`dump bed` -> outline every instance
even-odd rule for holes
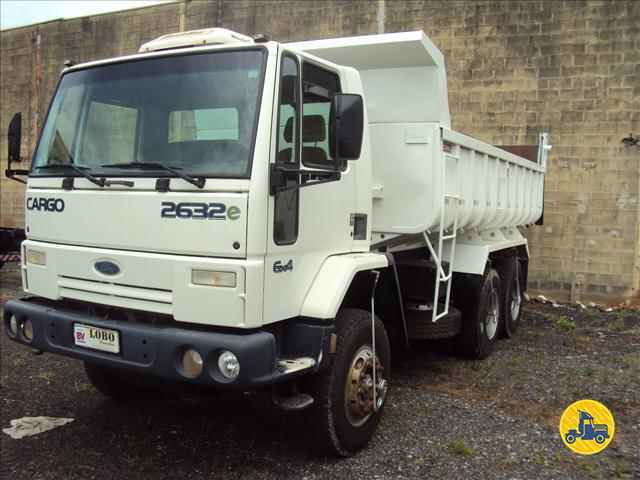
[[[375,233],[413,234],[436,229],[442,224],[445,229],[454,223],[456,208],[458,228],[486,229],[531,224],[541,216],[544,172],[544,155],[539,155],[532,161],[451,130],[444,56],[422,31],[294,43],[289,45],[336,63],[357,69],[362,79],[368,120],[369,153],[373,171],[372,194],[373,201],[372,228]]]
[[[442,221],[445,229],[453,225],[457,208],[457,228],[474,228],[481,230],[530,224],[535,222],[542,214],[544,166],[484,143],[435,123],[370,124],[373,167],[373,232],[411,234],[437,229]]]

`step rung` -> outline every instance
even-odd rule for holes
[[[452,234],[450,235],[446,235],[441,238],[444,240],[454,239],[456,238],[456,234]]]

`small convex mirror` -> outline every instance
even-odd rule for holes
[[[364,123],[363,101],[362,96],[357,94],[343,94],[339,93],[334,95],[331,105],[330,118],[329,140],[330,152],[331,156],[338,161],[347,160],[354,160],[360,158],[363,136],[363,121]]]

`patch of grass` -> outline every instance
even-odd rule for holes
[[[468,447],[463,440],[458,439],[449,443],[447,448],[450,453],[467,457],[472,456],[474,452],[472,448]]]
[[[612,466],[611,477],[612,478],[622,479],[627,478],[631,478],[632,472],[633,474],[631,467],[627,461],[623,459],[618,459],[620,460],[615,460]]]
[[[14,367],[21,367],[25,365],[26,363],[24,359],[20,357],[15,357],[12,362]]]
[[[472,362],[470,366],[471,369],[475,371],[479,371],[484,370],[483,365],[480,363],[482,362]]]
[[[556,324],[559,328],[568,333],[571,333],[575,331],[576,327],[575,321],[572,319],[566,316],[562,315],[556,320]]]
[[[585,345],[591,345],[593,341],[591,337],[587,335],[580,335],[575,338],[575,339],[578,344]]]
[[[510,363],[514,366],[518,366],[522,364],[523,362],[523,358],[520,356],[514,356],[510,359]]]
[[[588,377],[592,377],[593,376],[595,372],[594,368],[590,367],[587,367],[583,369],[583,372],[584,376]]]
[[[532,456],[532,462],[538,465],[548,465],[548,461],[545,456],[540,453],[537,453]]]
[[[51,383],[51,382],[55,376],[56,375],[52,372],[42,372],[36,375],[35,374],[35,378],[41,379],[46,381],[47,383]]]
[[[621,361],[623,366],[623,368],[636,369],[640,369],[640,354],[627,354],[622,357]]]
[[[75,385],[75,390],[77,393],[86,392],[97,392],[97,391],[93,386],[92,384],[84,382],[77,382],[76,380]]]
[[[610,331],[617,332],[621,332],[625,330],[626,328],[624,318],[619,317],[609,323],[608,327]]]
[[[597,478],[599,471],[595,464],[589,460],[591,459],[584,459],[586,460],[581,460],[576,463],[577,469],[581,471],[585,475],[589,478]]]

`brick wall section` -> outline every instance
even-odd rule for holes
[[[169,4],[124,12],[48,23],[5,31],[0,34],[2,78],[1,83],[0,131],[5,131],[13,111],[24,111],[27,146],[34,142],[29,126],[40,125],[64,59],[82,61],[135,52],[141,43],[171,31],[221,26],[247,34],[264,33],[283,41],[423,29],[446,55],[450,101],[454,128],[494,144],[535,143],[538,131],[549,130],[554,145],[545,187],[545,225],[528,231],[531,252],[530,287],[560,299],[613,300],[637,295],[640,287],[640,149],[624,148],[619,141],[631,132],[640,134],[640,1],[525,0],[508,2],[475,0],[355,1],[281,1],[217,0]],[[1,179],[0,226],[20,226],[24,223],[21,185]],[[0,134],[0,158],[5,169],[6,137]]]
[[[6,132],[13,113],[19,111],[23,113],[23,156],[26,160],[17,168],[28,168],[37,137],[34,133],[40,128],[65,60],[70,59],[77,63],[120,55],[135,53],[141,44],[158,36],[178,29],[178,4],[169,4],[149,8],[61,21],[55,21],[0,32],[0,168],[2,175],[0,179],[0,227],[22,228],[24,224],[24,190],[21,184],[4,178],[7,151]]]

